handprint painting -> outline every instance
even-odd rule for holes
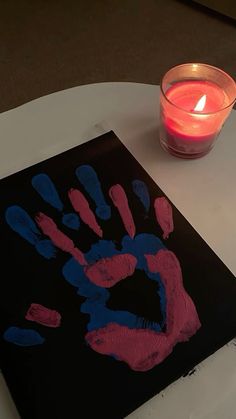
[[[1,281],[1,368],[23,418],[40,418],[90,417],[94,414],[109,418],[121,418],[190,369],[233,337],[236,329],[235,284],[233,276],[194,230],[111,131],[87,143],[2,180],[1,185],[1,205],[2,257],[5,279]]]
[[[180,265],[174,253],[167,250],[159,239],[153,234],[136,234],[136,228],[125,191],[120,184],[112,185],[109,191],[111,202],[117,209],[126,235],[122,238],[120,251],[113,241],[102,240],[103,232],[84,195],[77,189],[70,189],[67,194],[75,213],[63,214],[63,223],[69,228],[79,230],[81,220],[98,236],[98,240],[85,255],[71,239],[59,229],[53,219],[43,213],[37,213],[34,222],[22,207],[14,205],[7,208],[5,217],[10,228],[35,247],[39,254],[48,259],[54,258],[58,248],[73,257],[61,268],[65,279],[78,289],[78,294],[87,298],[81,306],[81,312],[89,314],[90,318],[85,339],[95,351],[125,362],[133,369],[139,371],[146,371],[163,361],[171,352],[176,343],[187,340],[200,328],[200,322],[192,300],[184,289]],[[143,271],[148,279],[157,283],[158,287],[157,293],[161,301],[162,322],[151,321],[127,311],[110,310],[106,304],[111,296],[108,289],[125,279],[131,279],[137,269]],[[78,179],[87,192],[95,200],[97,217],[105,221],[111,218],[111,209],[105,200],[98,177],[94,169],[88,165],[80,165],[75,172]],[[56,188],[49,176],[45,174],[38,174],[32,178],[32,185],[44,201],[60,211],[64,209]],[[22,346],[29,346],[44,343],[36,331],[11,327],[3,334],[6,341]],[[164,239],[173,231],[173,222],[171,206],[165,197],[155,198],[154,205],[157,221],[161,225]],[[46,323],[45,317],[50,318],[50,310],[32,303],[31,308],[32,316],[27,313],[26,319],[55,327],[54,320],[56,312],[51,312],[52,321]],[[147,186],[141,180],[133,180],[134,192],[143,204],[146,211],[150,211],[150,200]],[[48,239],[38,239],[41,233]]]

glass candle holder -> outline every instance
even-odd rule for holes
[[[165,74],[161,82],[160,109],[160,142],[162,147],[171,154],[181,158],[190,159],[201,157],[207,154],[212,148],[221,130],[222,126],[229,115],[236,98],[236,85],[234,80],[227,74],[223,71],[217,68],[206,64],[196,63],[187,63],[172,68]]]

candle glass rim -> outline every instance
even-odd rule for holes
[[[185,63],[178,65],[175,66],[171,68],[165,73],[161,79],[160,88],[161,92],[165,98],[168,103],[169,103],[176,108],[182,111],[183,112],[193,115],[213,115],[228,109],[229,108],[231,108],[236,101],[236,97],[226,106],[223,107],[215,111],[211,112],[191,111],[186,110],[172,102],[166,95],[163,89],[163,83],[164,79],[169,72],[174,69],[176,69],[182,67],[197,65],[199,66],[206,67],[216,70],[228,78],[235,86],[235,93],[236,91],[236,83],[234,79],[227,73],[219,68],[211,65],[210,64],[191,62],[193,63]]]

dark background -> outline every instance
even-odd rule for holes
[[[112,184],[120,183],[126,190],[138,233],[151,233],[161,237],[161,230],[154,218],[153,202],[155,198],[164,194],[132,156],[111,132],[98,139],[84,144],[0,181],[0,228],[2,237],[1,246],[1,268],[3,273],[0,283],[0,366],[21,415],[23,419],[89,419],[93,418],[120,419],[156,394],[234,337],[236,332],[236,283],[234,277],[180,213],[173,206],[174,231],[164,243],[168,249],[174,251],[181,264],[185,289],[194,301],[202,326],[188,342],[177,344],[172,352],[161,364],[146,372],[134,372],[124,363],[96,353],[86,345],[84,338],[87,331],[88,316],[80,312],[80,306],[84,299],[76,293],[76,289],[63,279],[62,266],[71,257],[59,250],[56,259],[47,260],[40,256],[31,245],[10,229],[5,220],[5,209],[12,204],[21,205],[33,218],[39,210],[52,217],[64,232],[70,236],[85,253],[98,238],[83,224],[77,234],[60,225],[61,215],[41,199],[31,186],[32,176],[44,171],[54,180],[67,211],[71,210],[66,193],[70,187],[79,187],[74,174],[77,165],[90,163],[98,173],[105,195]],[[153,299],[152,282],[136,274],[112,287],[109,308],[128,310],[155,321],[159,305],[159,298]],[[61,327],[53,329],[27,321],[24,317],[31,302],[35,302],[57,309],[62,315]],[[2,335],[9,326],[36,329],[45,339],[45,343],[37,347],[20,347],[3,340]],[[125,232],[116,208],[112,208],[112,219],[107,222],[100,222],[105,238],[119,243]],[[132,192],[131,183],[133,179],[141,179],[147,184],[151,197],[151,207],[149,218],[145,217],[144,209]],[[93,202],[90,207],[95,210]]]
[[[185,62],[198,61],[218,66],[234,77],[236,73],[236,33],[233,21],[197,5],[191,1],[164,0],[17,0],[0,0],[0,112],[14,107],[37,97],[74,86],[103,81],[128,81],[158,84],[161,77],[171,66]],[[229,0],[223,2],[229,4]]]

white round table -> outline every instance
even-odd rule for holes
[[[236,156],[236,112],[232,112],[224,127],[219,140],[210,154],[199,160],[185,161],[168,155],[160,148],[158,140],[158,113],[159,87],[150,85],[131,83],[102,83],[77,87],[46,96],[0,115],[0,130],[1,134],[0,153],[0,177],[6,176],[88,140],[108,130],[112,129],[159,186],[232,272],[236,275],[236,190],[235,186],[236,172],[235,160]],[[236,386],[236,348],[233,341],[198,366],[195,374],[180,379],[130,415],[129,419],[234,419],[236,408],[235,390]],[[2,376],[0,376],[0,417],[4,419],[14,419],[19,418]]]

